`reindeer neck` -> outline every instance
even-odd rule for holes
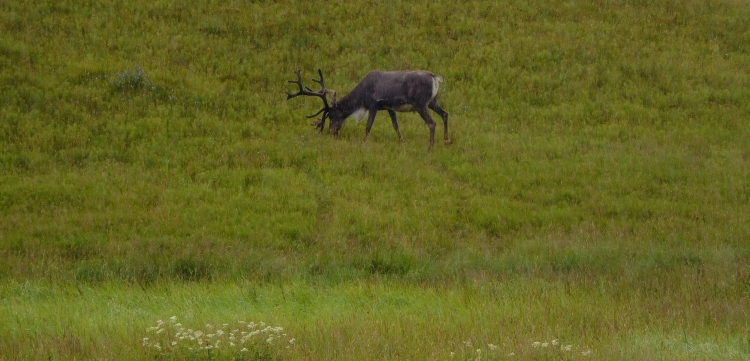
[[[363,103],[359,96],[358,98],[356,91],[353,91],[348,94],[337,101],[336,106],[338,108],[346,115],[350,115],[361,108],[362,108]]]

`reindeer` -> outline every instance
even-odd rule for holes
[[[367,140],[377,112],[385,109],[391,117],[393,127],[398,135],[399,141],[404,141],[399,129],[396,112],[417,112],[427,124],[430,130],[430,150],[433,145],[436,124],[430,115],[428,109],[432,110],[442,117],[444,128],[444,144],[450,144],[448,133],[448,113],[439,106],[437,96],[440,85],[443,81],[442,77],[427,71],[393,71],[387,72],[375,71],[368,73],[360,83],[349,93],[337,101],[336,92],[325,87],[322,70],[318,69],[320,79],[311,79],[321,85],[321,90],[316,92],[302,84],[300,70],[295,71],[297,79],[287,81],[298,85],[299,89],[297,93],[286,92],[288,100],[301,95],[320,97],[323,102],[323,108],[316,113],[306,117],[311,119],[322,113],[322,117],[316,122],[311,124],[323,132],[326,118],[330,118],[329,130],[331,135],[336,136],[347,118],[355,118],[358,122],[367,116],[366,134],[363,141]],[[332,94],[332,102],[330,106],[327,100],[327,94]]]

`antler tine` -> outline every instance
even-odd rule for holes
[[[311,79],[321,85],[322,90],[319,92],[324,94],[326,93],[326,89],[325,87],[323,74],[321,69],[319,67],[318,71],[320,78],[320,80],[315,79]]]
[[[321,89],[320,93],[327,94],[332,94],[332,103],[334,107],[336,104],[336,91],[332,90],[326,88],[324,82],[324,77],[321,69],[319,67],[318,72],[321,80],[313,79],[312,80],[320,84],[321,85]],[[305,87],[309,90],[312,90],[308,87]]]
[[[327,92],[324,85],[322,74],[322,70],[318,69],[319,73],[321,76],[321,80],[312,79],[322,85],[322,89],[320,92],[316,92],[307,86],[303,86],[301,78],[301,70],[297,69],[295,73],[297,77],[297,80],[288,80],[289,83],[297,84],[299,88],[299,92],[295,93],[290,93],[289,91],[285,91],[287,95],[287,100],[301,95],[312,96],[320,97],[323,101],[325,110],[330,109],[327,100]]]
[[[326,111],[326,109],[324,108],[320,110],[316,113],[305,117],[309,118],[312,118]]]
[[[287,82],[296,84],[299,88],[298,93],[292,93],[288,91],[285,91],[287,95],[287,100],[301,95],[321,97],[324,107],[315,114],[307,116],[307,118],[314,118],[322,113],[322,117],[317,122],[313,122],[311,125],[315,126],[319,131],[323,130],[328,113],[331,109],[327,100],[327,95],[331,92],[333,95],[333,104],[336,105],[336,95],[335,91],[327,90],[325,86],[323,74],[321,69],[318,69],[320,79],[311,79],[321,85],[321,90],[317,92],[312,90],[311,88],[302,84],[301,75],[301,70],[296,70],[295,72],[297,80],[290,80]]]
[[[288,80],[289,83],[294,83],[298,85],[300,90],[298,93],[294,94],[290,93],[289,91],[285,91],[287,95],[287,100],[300,95],[304,95],[303,92],[303,87],[301,77],[301,70],[299,69],[295,71],[295,72],[297,79],[298,80]]]

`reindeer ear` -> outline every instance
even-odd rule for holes
[[[328,89],[327,88],[326,93],[332,94],[332,106],[335,107],[337,102],[336,96],[337,97],[336,91]]]

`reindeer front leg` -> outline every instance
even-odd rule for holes
[[[377,112],[377,108],[373,108],[375,109],[369,109],[368,112],[369,113],[368,120],[366,127],[366,134],[363,141],[367,141],[372,126]]]
[[[391,118],[392,122],[392,124],[399,138],[399,141],[403,143],[405,141],[404,140],[400,132],[398,124],[396,112],[392,109],[387,110]]]

